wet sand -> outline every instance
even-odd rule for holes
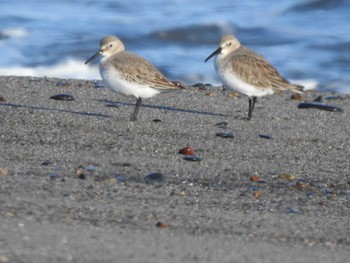
[[[128,122],[135,105],[135,99],[123,97],[104,88],[96,88],[92,81],[44,78],[2,77],[0,79],[0,211],[0,262],[346,262],[350,255],[350,115],[350,96],[312,91],[305,92],[305,99],[311,101],[318,97],[334,96],[323,102],[343,108],[344,112],[332,112],[315,109],[297,109],[300,101],[292,100],[289,92],[258,99],[251,122],[246,120],[248,101],[246,97],[234,97],[220,88],[207,87],[203,90],[191,87],[184,91],[159,95],[144,102],[137,122]],[[186,161],[177,151],[186,146],[191,146],[202,161]],[[49,98],[62,93],[74,96],[74,101],[57,101]],[[232,132],[235,138],[223,138],[215,135],[220,132]],[[151,173],[162,173],[154,180],[146,178]]]

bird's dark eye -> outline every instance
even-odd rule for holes
[[[233,45],[232,44],[232,42],[230,42],[226,45],[229,46]]]
[[[111,48],[113,45],[114,44],[110,44],[109,47]]]

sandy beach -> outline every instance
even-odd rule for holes
[[[305,92],[303,101],[319,100],[323,103],[343,108],[343,112],[334,112],[316,109],[298,109],[300,101],[291,99],[292,93],[288,92],[258,99],[252,120],[247,122],[248,99],[243,96],[237,97],[219,87],[188,87],[185,91],[163,94],[145,101],[136,123],[128,120],[134,108],[135,100],[112,92],[91,81],[66,79],[0,76],[0,262],[333,262],[347,262],[350,255],[350,95],[310,91]],[[178,151],[187,146],[193,147],[197,158],[187,160]],[[60,93],[73,96],[74,100],[55,100],[49,98]],[[228,138],[217,136],[219,134],[232,136]]]

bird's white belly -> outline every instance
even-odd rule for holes
[[[114,70],[106,70],[101,67],[100,68],[100,74],[103,80],[105,85],[111,90],[118,93],[128,96],[133,96],[137,98],[149,98],[161,92],[158,90],[150,87],[146,85],[139,84],[135,82],[131,82],[126,80],[122,78],[121,77],[118,71]]]
[[[272,88],[264,87],[257,87],[253,85],[251,85],[247,83],[237,76],[234,72],[230,72],[227,70],[220,70],[220,69],[216,67],[217,68],[217,72],[225,87],[235,92],[246,95],[250,97],[253,96],[258,97],[273,94],[274,92]]]

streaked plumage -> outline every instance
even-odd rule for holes
[[[123,43],[116,36],[105,36],[100,43],[100,50],[85,62],[85,65],[100,55],[103,56],[99,66],[101,76],[106,86],[111,90],[127,96],[133,96],[137,98],[135,109],[130,119],[132,121],[137,120],[137,117],[143,98],[149,98],[163,92],[182,89],[184,87],[169,80],[158,70],[150,63],[141,57],[131,52],[125,50]]]
[[[249,102],[248,119],[251,119],[257,97],[263,96],[286,90],[293,90],[300,93],[304,88],[301,86],[292,84],[282,77],[276,69],[263,57],[250,49],[245,47],[232,35],[225,35],[221,39],[219,48],[212,53],[205,61],[208,61],[211,57],[216,55],[215,66],[217,73],[225,87],[241,94],[247,95],[249,98]]]

